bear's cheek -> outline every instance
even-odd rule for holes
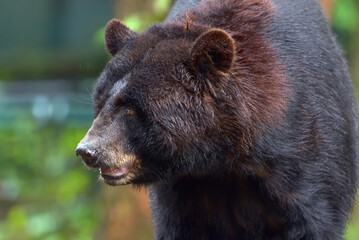
[[[111,185],[121,185],[130,183],[136,176],[140,168],[140,162],[138,156],[132,152],[127,141],[124,131],[125,126],[124,126],[123,121],[118,121],[118,119],[107,117],[103,114],[100,114],[94,121],[92,126],[89,130],[84,138],[80,142],[76,151],[77,154],[81,156],[85,165],[90,168],[100,169],[100,179]]]

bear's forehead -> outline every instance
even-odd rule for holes
[[[121,79],[126,75],[131,76],[131,79],[155,76],[167,74],[176,66],[183,63],[189,55],[189,51],[191,43],[185,40],[163,40],[152,46],[147,48],[140,46],[120,52],[109,62],[102,77],[107,82],[115,82]]]
[[[118,94],[122,92],[128,84],[130,78],[130,74],[126,74],[126,75],[114,83],[112,88],[110,92],[110,95],[113,96]]]
[[[108,76],[133,69],[136,65],[140,65],[144,66],[148,64],[154,64],[164,62],[168,64],[173,64],[184,59],[188,54],[191,43],[185,40],[161,40],[153,44],[142,44],[142,41],[137,41],[137,43],[132,43],[130,47],[119,52],[115,56],[107,65],[105,69],[107,77]],[[155,67],[153,70],[156,71]]]
[[[127,46],[123,49],[109,62],[101,75],[95,88],[95,95],[102,95],[103,93],[107,93],[105,99],[112,93],[125,90],[128,85],[135,85],[143,90],[149,87],[154,87],[155,84],[164,84],[170,80],[171,71],[178,65],[183,63],[189,55],[190,48],[193,44],[193,40],[184,38],[174,39],[170,36],[165,36],[151,32],[139,35],[140,37],[127,44]]]
[[[178,40],[165,40],[161,41],[157,44],[151,49],[148,50],[146,55],[148,56],[147,61],[158,62],[163,62],[175,64],[179,61],[183,60],[188,56],[191,45],[191,42],[188,41],[184,39],[180,39]]]

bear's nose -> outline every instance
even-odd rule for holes
[[[93,149],[87,144],[81,144],[81,143],[77,146],[76,151],[76,155],[78,156],[79,154],[82,158],[85,164],[89,166],[93,166],[96,164],[98,157],[97,151]]]

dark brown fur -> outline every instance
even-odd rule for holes
[[[185,13],[195,19],[192,24],[209,24],[227,31],[235,41],[236,56],[235,61],[230,73],[224,75],[225,80],[221,81],[228,81],[228,85],[224,83],[218,83],[219,91],[226,91],[227,94],[233,97],[231,105],[235,105],[241,112],[237,114],[238,120],[236,123],[241,123],[241,126],[236,127],[241,134],[238,149],[247,153],[255,136],[256,137],[267,128],[281,120],[283,113],[287,107],[288,100],[290,92],[282,65],[275,52],[268,44],[270,41],[267,31],[271,24],[274,12],[272,3],[267,0],[248,0],[242,1],[230,0],[232,1],[214,2],[200,4],[192,11]],[[229,131],[233,131],[232,119],[224,120],[223,125],[228,125],[230,129]],[[183,15],[176,18],[179,21],[187,19]],[[215,19],[210,12],[217,12]],[[209,15],[211,19],[207,19]]]

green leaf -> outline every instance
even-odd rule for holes
[[[351,0],[341,0],[336,3],[334,14],[333,17],[333,24],[335,28],[340,29],[347,31],[352,32],[356,30],[358,26],[359,16],[358,18],[359,12],[355,2]]]
[[[162,14],[162,13],[166,13],[170,7],[172,2],[171,0],[155,0],[153,3],[153,8],[154,12]]]
[[[128,27],[132,30],[136,32],[139,32],[141,30],[143,23],[142,18],[141,20],[140,14],[134,14],[125,18],[123,21],[127,27]]]
[[[17,231],[23,231],[23,230],[25,227],[28,219],[28,215],[26,210],[24,207],[20,206],[15,206],[11,208],[7,216],[7,220],[12,230]]]

